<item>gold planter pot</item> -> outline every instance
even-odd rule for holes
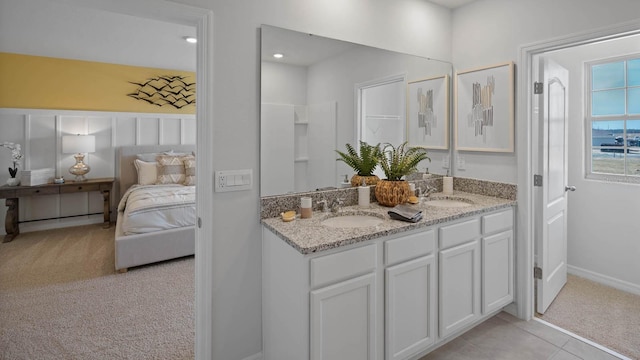
[[[380,180],[378,176],[374,175],[370,176],[361,176],[355,173],[351,179],[351,186],[354,187],[361,186],[364,178],[365,184],[367,186],[373,186],[377,184]]]
[[[375,191],[375,197],[379,204],[384,206],[391,207],[401,204],[406,203],[408,199],[412,194],[409,187],[409,183],[404,180],[395,181],[381,180],[376,184]]]

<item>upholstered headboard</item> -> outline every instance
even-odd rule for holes
[[[117,166],[119,170],[117,182],[119,186],[117,191],[118,195],[117,197],[118,201],[129,187],[137,183],[137,172],[134,163],[137,154],[163,152],[167,151],[182,152],[190,152],[195,151],[195,145],[142,145],[140,146],[123,146],[119,148],[118,153]]]

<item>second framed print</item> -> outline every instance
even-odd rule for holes
[[[455,149],[462,151],[514,152],[514,65],[511,61],[498,65],[460,72],[456,73],[455,88]]]
[[[429,149],[449,149],[449,75],[444,75],[439,77],[419,80],[408,82],[407,89],[407,138],[409,146],[416,147],[421,147]]]

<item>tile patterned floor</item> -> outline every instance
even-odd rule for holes
[[[523,360],[613,360],[618,358],[597,348],[576,339],[560,331],[536,321],[523,321],[506,313],[502,312],[431,353],[421,358],[420,360],[484,360],[510,360],[514,359]]]

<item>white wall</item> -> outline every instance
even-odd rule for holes
[[[301,105],[307,104],[307,68],[302,66],[273,63],[275,62],[261,61],[261,103],[267,103]]]
[[[452,57],[456,71],[460,71],[510,61],[517,62],[519,46],[552,39],[640,18],[640,2],[632,0],[479,0],[453,11],[452,23]],[[516,154],[500,154],[461,152],[466,162],[464,171],[455,170],[454,175],[507,182],[517,183],[517,169]],[[524,119],[515,119],[516,132]],[[517,78],[517,82],[526,80]]]
[[[568,262],[570,270],[584,276],[588,275],[602,281],[622,282],[620,286],[628,285],[634,287],[636,292],[640,294],[640,263],[638,259],[640,252],[640,244],[637,240],[637,234],[640,234],[640,224],[637,220],[637,215],[640,211],[640,184],[619,184],[585,179],[585,142],[590,145],[591,141],[586,140],[584,123],[585,107],[584,62],[606,58],[640,53],[640,40],[637,36],[629,38],[567,49],[550,53],[546,55],[569,70],[569,122],[568,126],[569,172],[569,184],[576,186],[578,190],[569,194],[568,221]]]

